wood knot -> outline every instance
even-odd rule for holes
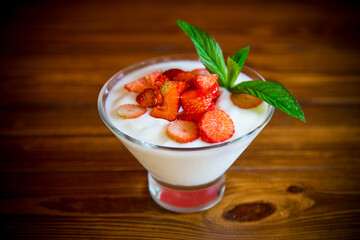
[[[269,216],[274,213],[276,208],[275,207],[272,203],[258,202],[254,202],[252,203],[248,203],[240,204],[229,210],[224,213],[223,216],[225,219],[233,221],[242,222],[256,221],[264,218]]]
[[[303,192],[303,188],[296,186],[292,185],[294,186],[290,186],[287,188],[287,192],[294,193],[299,193]]]

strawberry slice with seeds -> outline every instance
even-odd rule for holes
[[[211,94],[202,92],[202,90],[196,89],[190,89],[186,91],[181,95],[181,103],[184,111],[188,113],[198,115],[203,113],[208,110],[208,109],[212,103],[213,99],[212,95]]]
[[[212,110],[216,108],[216,103],[214,102],[212,102],[206,111],[196,114],[193,113],[189,113],[185,111],[180,112],[178,115],[177,119],[181,120],[192,121],[196,123],[200,120],[203,114],[207,111],[208,111]]]
[[[160,70],[156,71],[144,77],[147,82],[152,86],[154,86],[155,80],[156,80],[158,76],[162,74],[162,72],[163,71]]]
[[[151,110],[150,114],[152,117],[165,119],[169,121],[173,121],[177,118],[178,112],[180,105],[180,94],[177,88],[173,87],[174,88],[169,89],[167,93],[163,97],[164,101],[162,105],[154,108]]]
[[[218,83],[216,83],[209,89],[209,93],[214,101],[215,99],[216,101],[216,99],[219,95],[220,94],[219,87]]]
[[[161,71],[156,71],[142,78],[140,78],[132,82],[125,84],[124,88],[131,92],[140,93],[146,89],[148,88],[152,88],[154,85],[156,78],[163,72]]]
[[[154,90],[155,95],[154,96],[155,106],[160,106],[162,105],[164,101],[163,99],[163,95],[161,93],[160,89],[156,88]]]
[[[176,121],[169,123],[166,129],[167,134],[169,137],[177,142],[182,143],[186,143],[194,141],[199,137],[199,131],[197,125],[193,122],[191,121],[177,120]]]
[[[201,89],[205,92],[206,92],[213,87],[214,84],[217,84],[218,76],[218,74],[209,74],[211,75],[202,76],[204,75],[196,76],[193,80],[193,86],[196,88]]]
[[[154,87],[159,88],[166,82],[171,80],[170,79],[170,78],[165,75],[161,74],[162,75],[159,75],[156,79],[154,83]]]
[[[124,86],[125,88],[126,89],[131,92],[140,93],[146,89],[152,87],[152,85],[148,83],[145,79],[146,78],[141,78],[129,83],[128,83]]]
[[[195,69],[191,71],[196,75],[194,76],[205,76],[210,74],[208,70],[205,68],[198,68],[200,69]]]
[[[173,80],[178,73],[183,72],[183,70],[174,68],[172,69],[167,70],[162,74],[166,76],[171,80]]]
[[[188,113],[184,111],[182,111],[178,114],[177,118],[178,120],[191,121],[197,123],[200,119],[202,116],[202,114],[194,114]]]
[[[232,120],[229,115],[222,110],[218,109],[212,109],[214,110],[207,111],[201,118],[198,124],[200,132],[200,136],[202,140],[211,143],[215,143],[222,142],[232,137],[234,133],[234,125]]]
[[[194,73],[190,71],[182,71],[184,72],[179,72],[173,79],[174,81],[178,81],[185,82],[189,84],[191,84],[192,80],[196,77]]]
[[[168,82],[164,82],[160,89],[163,96],[165,96],[170,89],[175,88],[180,92],[180,94],[185,91],[185,90],[189,88],[189,85],[187,83],[178,81],[166,81]]]
[[[234,104],[241,108],[245,109],[254,108],[261,104],[263,101],[260,99],[256,97],[249,94],[243,93],[236,93],[238,94],[232,93],[231,95],[231,99]]]
[[[128,119],[140,117],[142,115],[147,111],[146,108],[142,107],[138,105],[132,104],[123,104],[125,105],[121,105],[117,110],[117,114],[121,117],[125,119]]]
[[[147,89],[146,89],[139,94],[137,95],[136,100],[139,105],[146,108],[151,108],[156,106],[157,105],[157,101],[155,97],[156,94],[154,89],[150,88],[149,88]]]

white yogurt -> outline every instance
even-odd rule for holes
[[[200,61],[184,61],[182,60],[156,64],[149,66],[143,68],[126,75],[112,88],[107,98],[105,105],[105,110],[110,121],[115,127],[123,133],[144,143],[142,144],[136,143],[122,137],[115,133],[127,148],[152,175],[162,181],[173,185],[192,186],[204,184],[212,181],[221,176],[231,165],[246,148],[256,136],[261,129],[255,133],[235,143],[220,147],[214,147],[218,144],[210,144],[199,139],[193,142],[184,144],[178,143],[169,138],[166,133],[166,127],[169,122],[163,119],[154,118],[149,115],[150,109],[145,114],[138,118],[132,119],[124,119],[118,116],[116,112],[118,107],[124,104],[137,104],[136,99],[137,94],[127,91],[124,87],[125,84],[158,70],[166,71],[168,69],[177,68],[188,71],[198,68],[205,68]],[[225,88],[220,88],[220,95],[216,103],[216,107],[223,110],[230,116],[234,123],[235,129],[235,133],[227,142],[234,140],[252,131],[264,121],[267,115],[269,105],[264,102],[255,108],[249,109],[241,109],[232,103],[229,92]],[[246,74],[240,74],[236,82],[251,80]],[[194,152],[194,148],[204,147],[213,145],[213,148],[208,149],[200,149]],[[161,146],[166,148],[157,148],[149,147],[147,143]],[[167,149],[166,147],[178,148],[175,150]]]

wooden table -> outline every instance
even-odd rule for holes
[[[0,206],[1,222],[0,235],[8,238],[55,239],[89,238],[100,239],[114,238],[137,239],[355,239],[360,233],[360,150],[360,96],[360,53],[359,8],[350,1],[327,1],[323,3],[311,1],[235,1],[231,2],[217,1],[62,1],[26,2],[5,7],[1,10],[0,119]],[[210,210],[193,214],[176,214],[163,209],[153,202],[148,192],[146,171],[105,126],[99,117],[96,104],[98,93],[107,79],[124,67],[149,58],[178,53],[196,53],[188,37],[176,25],[177,18],[188,21],[210,32],[221,45],[225,56],[231,55],[240,48],[249,45],[251,50],[246,64],[253,68],[267,79],[282,82],[295,96],[304,110],[307,122],[302,122],[277,111],[268,125],[235,163],[227,173],[227,188],[223,200]],[[229,220],[229,214],[240,207],[254,211],[247,214],[238,214],[235,220]],[[255,212],[263,206],[266,211]]]

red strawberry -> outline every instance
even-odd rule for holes
[[[200,119],[202,116],[202,114],[194,114],[188,113],[184,111],[183,111],[178,114],[177,119],[187,121],[191,121],[197,123]]]
[[[152,87],[152,85],[147,82],[144,78],[141,78],[129,83],[128,83],[124,86],[127,90],[131,92],[140,93],[146,89]]]
[[[144,91],[137,95],[136,100],[139,104],[141,106],[147,108],[151,108],[160,105],[155,97],[156,94],[154,89],[150,88],[146,89]]]
[[[140,78],[132,82],[128,83],[124,86],[127,90],[131,92],[140,93],[146,89],[148,88],[152,88],[154,85],[156,78],[163,72],[159,71],[156,71],[142,78]]]
[[[195,69],[191,71],[197,76],[201,76],[199,75],[204,76],[205,76],[210,74],[208,70],[205,68],[198,68],[200,69]]]
[[[198,124],[199,125],[200,135],[202,140],[211,143],[215,143],[222,142],[232,137],[234,133],[234,125],[232,119],[222,110],[216,109],[212,109],[214,110],[207,111],[201,118]]]
[[[161,118],[165,119],[169,121],[173,121],[176,119],[180,105],[180,94],[176,87],[169,89],[166,95],[164,95],[164,101],[162,106],[157,107],[153,108],[151,112],[150,113],[151,116],[157,118]]]
[[[165,75],[161,74],[162,75],[159,75],[156,79],[154,83],[154,87],[159,88],[164,84],[162,83],[168,82],[166,81],[170,81],[170,78]]]
[[[169,90],[169,89],[173,88],[177,88],[180,93],[180,94],[186,90],[189,86],[188,84],[184,82],[174,81],[167,81],[162,85],[160,89],[163,96],[165,96]]]
[[[207,110],[203,112],[196,114],[192,113],[188,113],[184,111],[180,112],[178,115],[177,119],[181,120],[192,121],[196,123],[200,120],[203,114],[207,111],[209,111],[215,109],[216,105],[216,103],[214,102],[212,102]]]
[[[247,109],[256,107],[262,103],[262,100],[249,94],[242,93],[238,94],[233,94],[235,93],[231,94],[231,99],[234,104],[241,108]]]
[[[199,131],[197,125],[193,122],[189,121],[177,120],[176,121],[169,123],[166,129],[168,136],[177,142],[182,143],[186,143],[191,142],[195,140],[199,137]]]
[[[201,89],[205,92],[206,92],[213,87],[214,84],[217,84],[218,76],[217,74],[209,74],[211,75],[201,76],[196,76],[193,80],[193,84],[195,88]]]
[[[183,72],[183,70],[179,69],[177,69],[173,68],[175,69],[170,69],[165,71],[165,72],[162,74],[166,76],[171,80],[173,80],[176,75],[181,72]]]
[[[161,106],[163,103],[163,97],[161,93],[160,89],[156,88],[154,88],[154,94],[155,92],[154,98],[155,102],[155,106]]]
[[[158,76],[162,74],[162,72],[163,71],[160,70],[156,71],[144,77],[147,82],[152,86],[154,86],[155,80],[156,80]]]
[[[186,91],[181,95],[181,103],[184,111],[188,113],[198,115],[203,113],[208,110],[208,109],[212,103],[213,98],[212,98],[211,94],[205,93],[198,89],[190,89]]]
[[[121,117],[127,119],[131,118],[135,118],[139,117],[145,113],[147,111],[146,108],[142,107],[138,105],[132,104],[123,104],[125,105],[121,105],[117,110],[117,114]]]
[[[216,102],[212,101],[212,102],[208,108],[207,111],[214,110],[216,107]]]
[[[195,77],[195,74],[193,72],[187,71],[182,71],[184,72],[179,72],[173,79],[174,81],[178,81],[185,82],[189,84],[190,84]]]
[[[216,83],[209,89],[209,93],[212,97],[214,101],[217,97],[218,97],[220,93],[219,91],[219,87],[218,83]]]

